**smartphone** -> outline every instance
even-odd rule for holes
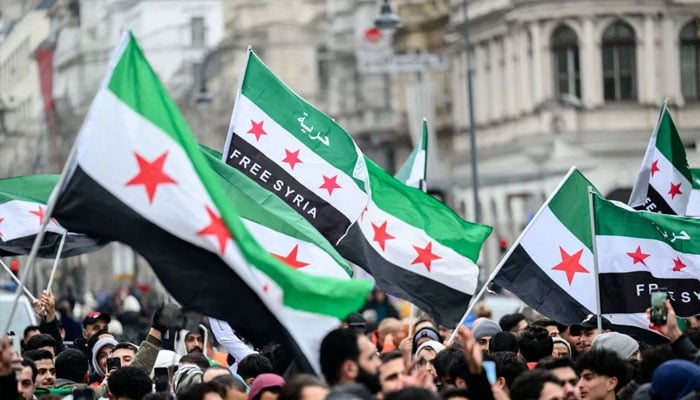
[[[667,320],[667,312],[665,304],[668,298],[668,294],[666,289],[662,288],[651,292],[651,300],[650,319],[653,324],[658,326],[666,324]]]
[[[490,384],[492,384],[496,383],[497,378],[496,369],[496,365],[495,361],[487,360],[482,362],[482,366],[484,369],[486,373],[487,378]]]
[[[73,399],[76,400],[94,400],[93,389],[88,387],[89,388],[75,388],[73,391]]]
[[[20,357],[21,353],[21,338],[17,337],[14,331],[9,331],[8,335],[10,339],[10,343],[13,348],[15,358],[16,357]]]
[[[167,367],[158,367],[154,369],[154,376],[155,392],[167,392],[169,388],[169,371]]]
[[[111,357],[107,359],[107,371],[110,371],[121,368],[121,359],[117,357]]]

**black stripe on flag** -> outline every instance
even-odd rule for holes
[[[680,317],[689,317],[700,313],[700,282],[696,279],[674,279],[656,278],[649,272],[641,271],[622,273],[599,273],[599,280],[601,291],[601,306],[603,314],[612,313],[643,313],[650,305],[650,292],[657,288],[666,288],[675,311]]]
[[[430,313],[440,325],[455,327],[466,310],[472,296],[444,285],[434,280],[415,273],[391,263],[373,248],[366,238],[357,224],[353,224],[348,232],[347,236],[336,246],[336,250],[345,258],[358,265],[373,276],[378,287],[389,294],[412,302],[421,309]]]
[[[306,219],[330,242],[335,244],[344,236],[351,223],[349,219],[335,208],[298,181],[263,153],[240,137],[234,131],[226,159],[227,164],[243,173],[264,188],[275,194]]]
[[[107,242],[91,238],[84,235],[72,234],[68,234],[62,250],[61,257],[70,257],[93,252],[103,247]],[[0,241],[0,256],[25,255],[29,254],[36,236],[37,235],[31,235],[7,241]],[[37,254],[40,258],[55,258],[61,241],[62,234],[51,232],[46,232]]]
[[[279,343],[293,355],[298,367],[309,372],[314,372],[296,342],[258,296],[219,256],[172,235],[144,218],[89,177],[78,165],[60,196],[53,216],[65,227],[72,231],[122,242],[130,246],[147,260],[162,283],[171,295],[186,308],[229,322],[232,328],[257,347],[261,347],[271,342]]]
[[[648,188],[645,204],[633,207],[638,210],[642,210],[659,213],[670,215],[676,215],[676,213],[668,204],[665,200],[656,190],[653,186],[649,185]]]
[[[536,264],[524,248],[518,244],[498,272],[493,281],[502,287],[512,292],[528,305],[547,317],[567,325],[582,322],[591,311],[586,308],[573,297],[559,286],[543,271],[543,267]]]

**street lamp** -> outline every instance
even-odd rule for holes
[[[376,28],[384,30],[384,29],[389,30],[396,29],[401,26],[401,21],[399,16],[393,13],[389,0],[384,0],[380,10],[380,15],[375,19],[374,24]]]
[[[468,104],[470,151],[470,157],[472,177],[472,182],[474,209],[474,221],[478,223],[481,222],[481,210],[479,200],[478,168],[476,136],[476,126],[474,112],[472,73],[471,65],[469,57],[469,33],[468,10],[468,0],[463,0],[463,14],[464,20],[463,35],[466,69],[466,80],[468,100]]]

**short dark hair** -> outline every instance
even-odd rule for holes
[[[443,400],[448,400],[454,397],[469,398],[469,393],[468,389],[464,388],[458,388],[454,386],[449,386],[441,391],[440,392],[440,398]]]
[[[263,373],[273,373],[273,367],[271,361],[266,357],[257,353],[253,353],[248,355],[239,361],[237,369],[237,373],[246,380],[250,378],[254,378]]]
[[[489,352],[492,353],[503,351],[518,353],[518,349],[517,338],[513,333],[509,332],[505,332],[497,332],[491,339],[489,343]]]
[[[453,383],[456,378],[466,379],[469,372],[468,369],[468,365],[462,349],[459,347],[454,346],[445,349],[437,354],[434,360],[434,364],[438,377],[441,378],[448,377]]]
[[[229,389],[234,389],[240,392],[245,393],[247,389],[246,385],[239,379],[230,374],[228,375],[223,375],[217,376],[210,381],[213,384],[218,385],[224,387],[228,390]],[[225,369],[225,367],[221,367]]]
[[[386,363],[395,359],[403,358],[403,353],[399,350],[393,350],[385,353],[381,353],[379,357],[382,364]]]
[[[653,374],[657,367],[666,361],[673,359],[675,357],[672,348],[670,344],[662,344],[647,348],[641,352],[641,360],[638,367],[637,376],[635,380],[640,384],[651,382]]]
[[[49,359],[53,361],[54,357],[52,353],[46,350],[37,349],[35,350],[31,350],[24,352],[23,356],[30,359],[35,362],[40,360]]]
[[[285,384],[280,391],[278,400],[300,400],[301,398],[302,392],[305,387],[319,387],[328,388],[320,379],[313,375],[300,373],[295,375],[289,380]]]
[[[25,346],[25,350],[29,351],[30,350],[36,350],[45,347],[49,346],[53,348],[56,353],[56,341],[51,335],[47,334],[40,333],[31,337],[27,342]]]
[[[117,397],[123,397],[134,400],[142,400],[143,397],[152,391],[152,382],[148,374],[139,368],[130,366],[126,366],[113,371],[110,375],[107,383],[110,393]]]
[[[627,363],[618,356],[615,352],[604,349],[592,349],[580,355],[576,363],[576,370],[580,376],[583,370],[588,370],[596,374],[611,377],[616,377],[618,381],[615,392],[626,385],[630,379],[630,369]]]
[[[542,369],[550,371],[555,369],[564,368],[570,368],[576,370],[574,363],[572,359],[568,357],[560,357],[556,358],[551,356],[540,359],[536,367],[538,369]]]
[[[33,360],[26,357],[23,357],[21,364],[22,366],[26,367],[30,367],[32,371],[32,381],[36,381],[36,377],[38,373],[38,371],[36,365]]]
[[[138,346],[130,342],[119,342],[112,350],[112,352],[119,349],[127,349],[132,351],[135,353],[139,352],[138,351]]]
[[[88,371],[88,359],[82,351],[75,349],[66,349],[57,355],[55,362],[56,374],[56,378],[60,378],[79,383],[84,383],[85,377]]]
[[[505,314],[499,321],[500,328],[504,331],[509,331],[517,326],[519,322],[526,319],[524,315],[520,313],[514,313],[510,314]]]
[[[497,377],[503,377],[506,382],[506,386],[510,389],[514,381],[519,375],[528,370],[527,364],[518,357],[516,353],[503,351],[504,352],[498,352],[491,354],[491,357],[496,364],[496,373]]]
[[[320,364],[321,370],[327,382],[331,385],[337,384],[340,380],[340,372],[342,364],[347,360],[358,361],[360,354],[360,350],[357,342],[358,336],[357,332],[347,328],[337,328],[327,334],[321,342],[320,353]]]
[[[513,384],[510,388],[510,398],[513,400],[526,400],[539,398],[541,392],[546,383],[550,382],[561,386],[562,382],[557,377],[547,370],[538,369],[534,369],[525,372],[516,378]]]
[[[391,392],[385,395],[384,398],[386,400],[436,400],[437,398],[432,392],[427,389],[419,387],[406,387],[397,391]]]
[[[39,330],[40,332],[40,327],[35,325],[29,325],[24,329],[23,334],[23,338],[30,332],[35,330]]]
[[[183,355],[178,362],[182,363],[186,363],[193,364],[199,367],[200,369],[205,370],[209,367],[209,362],[206,356],[201,353],[197,352],[194,352]]]
[[[553,347],[553,341],[547,330],[545,328],[538,326],[528,326],[521,334],[518,338],[518,346],[520,352],[527,362],[536,362],[545,357],[552,355]]]

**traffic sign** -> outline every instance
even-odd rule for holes
[[[385,73],[408,72],[421,72],[431,70],[446,70],[449,64],[448,56],[441,54],[424,53],[408,54],[377,54],[363,53],[358,55],[357,60],[357,67],[360,73]]]

